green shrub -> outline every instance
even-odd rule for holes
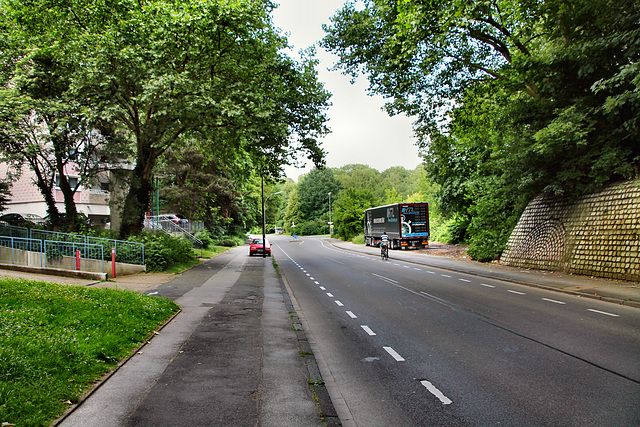
[[[184,238],[171,236],[165,233],[144,232],[137,236],[133,236],[128,240],[145,243],[145,261],[148,271],[165,271],[175,264],[191,262],[197,258],[190,242]]]
[[[301,224],[300,227],[296,226],[296,231],[301,235],[305,236],[327,234],[328,232],[328,225],[323,221],[318,220],[314,221],[309,221]]]
[[[219,246],[228,247],[234,247],[238,245],[236,241],[232,238],[223,238],[225,239],[217,240],[215,241],[215,245]]]
[[[204,248],[208,248],[213,242],[213,240],[210,234],[207,230],[205,230],[196,234],[196,236],[202,243]]]

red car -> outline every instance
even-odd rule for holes
[[[251,256],[256,255],[262,255],[263,253],[263,243],[262,239],[253,239],[251,242],[249,255]],[[266,240],[266,244],[264,250],[267,256],[271,256],[271,245],[268,240]]]

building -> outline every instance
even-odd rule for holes
[[[115,180],[112,172],[105,172],[98,177],[95,183],[89,187],[82,185],[78,187],[74,196],[77,211],[86,215],[94,226],[103,226],[110,221],[111,211],[110,189],[113,182],[120,182]],[[11,189],[11,201],[5,205],[6,210],[1,213],[8,213],[12,212],[37,214],[43,217],[47,216],[47,206],[41,193],[35,182],[35,173],[25,164],[19,179],[13,182]],[[53,191],[53,196],[60,213],[65,212],[64,197],[61,190],[56,186]],[[80,178],[72,166],[67,166],[65,172],[72,186],[78,186]],[[6,180],[9,172],[9,166],[3,162],[0,166],[0,179]]]

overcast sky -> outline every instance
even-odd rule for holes
[[[365,78],[361,78],[354,84],[350,84],[350,77],[342,75],[340,71],[328,71],[336,63],[336,57],[318,47],[319,78],[325,85],[325,89],[332,93],[332,105],[327,114],[330,119],[328,123],[332,133],[322,139],[322,146],[327,153],[326,160],[328,167],[339,167],[349,164],[365,164],[382,171],[393,166],[403,166],[408,169],[415,169],[421,162],[412,132],[411,119],[405,116],[389,117],[381,108],[385,102],[380,96],[371,97],[366,94],[367,82]],[[317,43],[325,36],[321,24],[329,23],[329,19],[343,4],[345,0],[275,0],[281,5],[275,10],[273,18],[275,25],[288,33],[289,44],[294,46],[289,55],[296,58],[299,51]],[[297,181],[298,176],[311,170],[309,165],[306,169],[285,168],[287,176]]]

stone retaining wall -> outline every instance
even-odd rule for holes
[[[500,260],[502,264],[516,267],[558,271],[569,273],[632,281],[640,281],[640,180],[634,180],[609,186],[601,192],[589,195],[574,203],[570,203],[564,198],[547,195],[542,195],[533,200],[526,209],[512,233]]]

